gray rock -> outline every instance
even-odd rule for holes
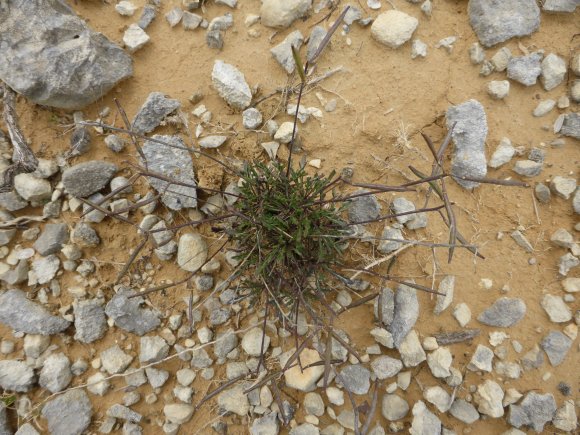
[[[209,356],[207,352],[204,348],[199,348],[192,351],[191,366],[198,369],[202,369],[210,367],[213,363],[213,360]]]
[[[556,428],[568,432],[573,432],[577,427],[578,422],[573,400],[568,400],[558,409],[553,419],[553,423]]]
[[[49,224],[45,225],[44,229],[40,236],[33,245],[34,248],[40,255],[45,256],[55,254],[61,250],[62,245],[68,242],[69,237],[68,226],[64,223],[59,223],[55,224]]]
[[[557,323],[564,323],[570,321],[572,318],[572,314],[570,310],[564,301],[561,296],[555,296],[550,294],[546,294],[542,299],[541,304],[542,308],[546,311],[551,321]]]
[[[370,371],[360,364],[353,365],[349,365],[340,371],[340,377],[337,377],[338,382],[345,388],[352,393],[358,395],[364,395],[368,393],[370,386]]]
[[[455,276],[451,275],[446,275],[439,284],[438,291],[441,295],[437,295],[437,299],[435,308],[434,313],[438,315],[440,314],[449,307],[453,300],[454,292],[455,280]]]
[[[533,247],[526,237],[518,230],[514,231],[510,234],[512,238],[517,244],[519,246],[525,250],[526,252],[531,253],[535,250],[534,249]]]
[[[263,0],[260,11],[261,22],[264,26],[278,28],[287,28],[297,19],[306,15],[311,7],[312,3],[312,0]]]
[[[491,59],[491,64],[494,70],[498,72],[502,72],[506,70],[509,61],[512,57],[511,51],[507,47],[503,47],[497,51]]]
[[[50,433],[62,435],[80,435],[87,429],[90,424],[93,413],[90,400],[84,390],[80,389],[68,391],[68,392],[48,402],[43,408],[41,414],[47,421]]]
[[[348,218],[351,223],[361,223],[378,218],[380,214],[381,207],[375,195],[373,194],[367,194],[351,198],[353,199],[348,200]],[[351,195],[354,196],[368,192],[364,190],[357,190]]]
[[[498,299],[488,308],[478,316],[478,321],[488,326],[503,327],[509,327],[513,326],[523,319],[526,313],[526,305],[522,299],[502,297]]]
[[[502,402],[504,397],[504,393],[501,387],[495,382],[491,380],[487,380],[477,387],[477,391],[474,398],[476,403],[478,404],[478,409],[480,413],[487,415],[493,418],[498,418],[504,416],[504,411]]]
[[[166,341],[162,337],[158,336],[146,336],[140,338],[140,350],[139,361],[143,364],[147,364],[159,361],[167,356],[169,351],[169,347]]]
[[[397,395],[393,394],[385,394],[383,397],[381,409],[383,417],[390,421],[396,421],[401,419],[405,417],[409,410],[409,406],[406,400]]]
[[[396,197],[391,204],[391,207],[393,214],[401,216],[396,216],[397,221],[401,224],[405,224],[412,220],[416,217],[416,214],[403,214],[415,211],[415,205],[410,201],[403,197]]]
[[[50,182],[44,179],[38,178],[32,174],[28,173],[22,173],[15,176],[14,181],[14,188],[15,190],[21,198],[34,204],[44,203],[50,200],[52,193]]]
[[[142,421],[142,415],[136,412],[125,406],[118,404],[114,404],[107,410],[106,414],[111,417],[137,423]]]
[[[485,51],[477,41],[470,46],[469,51],[470,60],[473,65],[478,65],[484,62],[485,58]]]
[[[152,5],[145,5],[143,9],[142,13],[137,24],[138,26],[144,30],[150,25],[155,18],[156,16],[156,8]]]
[[[315,26],[312,30],[309,37],[307,48],[307,60],[312,61],[322,41],[326,35],[326,31],[324,27],[320,26]]]
[[[403,364],[400,360],[386,356],[381,356],[372,361],[371,366],[373,372],[376,377],[381,380],[390,378],[396,375],[403,368]]]
[[[425,400],[434,405],[440,412],[444,413],[448,411],[451,405],[451,397],[447,391],[440,386],[436,385],[438,386],[429,387],[425,389],[423,393]]]
[[[290,74],[294,72],[296,66],[292,52],[292,46],[298,51],[303,44],[304,38],[300,31],[296,30],[288,35],[281,43],[271,49],[270,51],[275,60],[283,67],[288,74]]]
[[[231,14],[227,13],[226,15],[217,17],[212,20],[209,25],[206,35],[206,42],[208,47],[216,49],[223,49],[223,31],[232,26],[233,24],[233,18]]]
[[[32,388],[36,383],[36,377],[33,369],[24,362],[13,360],[0,360],[0,387],[5,390],[19,392],[26,392],[32,389]]]
[[[158,316],[153,310],[140,308],[140,305],[143,301],[142,297],[128,298],[136,292],[129,290],[120,290],[109,302],[106,306],[105,313],[114,320],[116,326],[127,331],[135,334],[141,336],[155,329],[161,324]]]
[[[579,259],[570,253],[567,253],[559,258],[558,269],[560,275],[565,276],[570,272],[570,270],[580,265],[580,259]]]
[[[400,345],[398,349],[401,355],[401,358],[405,367],[414,367],[418,365],[422,362],[426,360],[426,355],[423,349],[419,340],[417,332],[415,330],[411,330]]]
[[[441,421],[431,412],[430,412],[423,401],[420,400],[415,403],[412,410],[413,418],[410,433],[414,435],[440,435],[442,430]]]
[[[478,420],[480,416],[476,408],[470,403],[462,399],[455,399],[450,409],[450,414],[454,417],[463,422],[467,424],[471,424]]]
[[[133,360],[132,356],[125,353],[117,344],[111,347],[106,349],[100,354],[100,358],[102,363],[102,367],[111,375],[116,374],[123,373]]]
[[[548,100],[544,100],[540,101],[536,107],[533,112],[533,116],[536,117],[541,117],[547,115],[549,112],[553,110],[556,105],[556,101],[552,99],[546,99]]]
[[[324,402],[320,394],[314,392],[310,392],[305,395],[303,405],[304,403],[304,408],[309,415],[314,415],[319,417],[325,414],[325,407]]]
[[[540,25],[540,10],[534,0],[508,0],[502,1],[476,0],[469,0],[468,9],[470,23],[482,44],[487,48],[514,37],[527,36],[538,30]]]
[[[315,426],[310,423],[303,423],[297,426],[296,426],[290,430],[289,435],[318,435],[321,433],[320,432],[317,426]],[[286,0],[281,0],[284,1]]]
[[[235,349],[238,343],[238,339],[237,336],[232,329],[230,329],[222,333],[218,333],[215,340],[214,347],[214,353],[217,358],[226,358],[227,354],[231,352],[234,348]]]
[[[262,114],[258,109],[254,108],[249,108],[244,111],[242,115],[244,128],[251,130],[255,130],[261,125],[262,121]]]
[[[387,326],[387,330],[392,334],[395,347],[399,348],[400,345],[417,321],[419,314],[419,305],[417,297],[416,290],[406,285],[399,285],[395,293],[394,310],[394,316],[392,322]]]
[[[567,65],[565,60],[553,53],[549,53],[543,60],[541,64],[542,73],[540,79],[543,86],[546,91],[556,88],[565,78],[567,70]]]
[[[62,175],[62,181],[67,192],[74,196],[83,198],[88,196],[101,190],[107,186],[110,180],[117,171],[117,167],[114,164],[95,160],[75,165],[65,170]]]
[[[33,425],[29,423],[24,423],[26,424],[21,425],[18,430],[14,435],[40,435],[40,433],[35,429]],[[12,435],[12,431],[11,430],[8,434],[8,435]],[[6,434],[1,434],[4,435]]]
[[[219,147],[225,143],[226,142],[228,138],[227,136],[219,135],[211,135],[213,136],[208,136],[200,139],[199,142],[200,147],[210,149],[214,149]]]
[[[166,404],[163,409],[164,415],[168,421],[179,425],[185,423],[190,420],[193,415],[194,411],[194,407],[190,405],[182,404]]]
[[[427,54],[427,46],[424,42],[417,38],[412,41],[411,52],[411,58],[414,59],[418,57],[426,58]]]
[[[278,435],[279,431],[279,424],[276,411],[256,419],[252,422],[252,426],[250,428],[250,435]]]
[[[574,211],[576,214],[580,214],[580,189],[577,189],[574,195],[572,202],[573,207]]]
[[[147,379],[151,387],[155,389],[160,388],[166,383],[169,378],[169,372],[165,370],[162,370],[151,367],[145,368]]]
[[[5,246],[9,244],[12,239],[16,234],[16,229],[9,229],[5,230],[0,230],[0,246]]]
[[[534,191],[535,197],[537,198],[539,202],[545,204],[549,203],[551,198],[551,194],[550,190],[546,185],[542,183],[539,183],[535,186]]]
[[[4,61],[0,65],[0,79],[17,92],[25,96],[34,103],[64,109],[79,109],[100,99],[119,82],[132,75],[132,58],[118,46],[107,39],[103,34],[92,31],[73,11],[63,0],[49,0],[38,2],[20,0],[9,4],[4,1],[0,6],[0,44],[2,48]]]
[[[12,435],[13,433],[12,429],[10,427],[8,420],[6,409],[7,408],[4,402],[0,400],[0,435]]]
[[[411,39],[414,32],[418,26],[419,22],[416,18],[398,10],[389,10],[380,14],[374,21],[371,27],[371,35],[376,41],[390,48],[395,49],[401,46]]]
[[[543,162],[537,162],[530,160],[520,160],[516,162],[513,171],[522,176],[529,177],[533,177],[538,176],[541,172],[543,168]]]
[[[233,413],[240,416],[244,416],[249,412],[250,406],[248,399],[248,394],[244,393],[244,385],[237,385],[224,391],[218,395],[217,402],[221,415],[229,413]]]
[[[507,70],[507,77],[526,86],[531,86],[535,84],[542,71],[541,66],[542,54],[537,52],[526,56],[516,57],[512,57],[508,63]]]
[[[495,80],[488,83],[487,90],[488,94],[494,99],[499,100],[506,98],[509,94],[510,86],[510,82],[506,80],[496,81]]]
[[[544,356],[539,347],[536,345],[523,356],[521,361],[523,366],[525,370],[530,370],[535,369],[541,367],[544,361]]]
[[[452,137],[455,147],[452,160],[452,174],[458,177],[464,177],[481,178],[485,177],[487,173],[487,169],[485,153],[485,141],[488,130],[486,116],[483,106],[477,100],[470,100],[459,105],[450,107],[447,111],[446,117],[448,130],[453,128]],[[462,180],[459,178],[454,178],[459,184],[465,188],[470,189],[477,187],[479,183],[471,181]]]
[[[383,231],[380,241],[377,248],[380,253],[384,254],[388,254],[397,250],[401,248],[403,244],[399,242],[392,240],[386,240],[388,239],[405,240],[401,230],[398,228],[393,228],[389,226],[386,226]]]
[[[212,82],[219,95],[234,109],[242,110],[246,108],[250,105],[252,98],[252,94],[243,74],[235,67],[220,60],[216,60],[212,72]]]
[[[130,24],[125,31],[123,37],[123,42],[126,49],[131,53],[133,53],[140,49],[146,44],[150,41],[149,35],[140,27],[136,24]]]
[[[198,271],[203,266],[207,259],[208,255],[208,247],[203,237],[197,233],[185,233],[180,237],[178,246],[177,261],[178,265],[184,270],[191,272]]]
[[[552,366],[556,367],[563,362],[572,345],[572,340],[561,332],[557,331],[552,331],[541,341],[541,348],[545,351]]]
[[[175,181],[188,184],[186,185],[171,185],[166,181],[153,177],[148,178],[150,183],[162,196],[162,201],[166,206],[172,210],[180,210],[184,208],[195,208],[197,205],[197,196],[195,176],[191,156],[180,136],[174,136],[154,135],[151,139],[161,141],[169,144],[169,146],[154,142],[151,140],[146,140],[142,147],[142,151],[145,156],[147,168],[151,171],[158,173]]]
[[[580,140],[580,113],[569,113],[563,116],[563,122],[561,127],[559,133],[565,136],[573,137],[574,138]]]
[[[477,371],[479,370],[488,372],[492,372],[492,363],[494,355],[493,351],[489,348],[480,344],[479,344],[470,362],[467,367],[470,371]]]
[[[183,28],[186,30],[192,30],[196,29],[200,26],[203,21],[203,17],[197,14],[189,12],[190,11],[185,11],[183,15],[182,22]]]
[[[0,275],[0,280],[11,286],[22,283],[27,280],[29,271],[28,266],[27,260],[22,260],[18,262],[15,268],[8,271]],[[1,321],[1,314],[0,316],[0,323]]]
[[[82,222],[78,222],[71,234],[71,242],[72,242],[80,247],[97,247],[100,243],[100,238],[97,233],[89,224]]]
[[[52,394],[63,390],[69,385],[72,379],[72,376],[70,360],[62,353],[57,353],[49,356],[45,361],[39,376],[39,382],[40,386],[50,391]]]
[[[265,334],[264,335],[261,327],[256,327],[251,329],[245,333],[242,339],[241,345],[244,350],[247,354],[251,356],[258,357],[264,352],[266,352],[270,344],[270,337]]]
[[[161,92],[151,92],[148,96],[146,100],[137,113],[132,123],[132,129],[138,133],[143,134],[151,132],[161,124],[165,117],[179,109],[181,105],[179,101],[168,98]]]
[[[530,426],[538,433],[542,432],[545,424],[551,422],[554,417],[556,410],[556,403],[552,394],[539,394],[532,391],[527,394],[520,405],[511,404],[509,412],[508,421],[511,425],[517,428],[524,426]]]
[[[33,260],[32,265],[32,269],[29,273],[28,285],[44,284],[48,283],[54,278],[60,267],[60,260],[55,254]]]
[[[15,330],[29,334],[52,335],[64,331],[71,323],[60,317],[51,315],[45,308],[33,302],[27,298],[25,293],[16,289],[12,289],[0,295],[0,322]]]
[[[73,301],[75,333],[74,338],[78,341],[85,343],[91,343],[102,338],[107,330],[107,325],[105,313],[102,302],[97,299],[92,299],[88,300],[77,300]]]
[[[555,13],[570,13],[574,12],[577,7],[580,6],[580,0],[545,0],[542,7],[543,11]]]
[[[555,176],[550,183],[550,187],[553,192],[562,198],[566,200],[570,199],[571,195],[575,192],[577,185],[575,178],[568,178],[559,176]]]
[[[450,370],[452,362],[452,355],[448,348],[444,347],[440,347],[431,353],[427,355],[427,359],[428,365],[434,377],[439,378],[446,378],[452,375],[451,374]]]

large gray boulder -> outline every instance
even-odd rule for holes
[[[25,96],[35,103],[65,109],[80,109],[99,99],[118,83],[132,75],[132,59],[127,53],[100,33],[91,30],[84,21],[77,16],[64,0],[8,0],[0,2],[0,79],[17,92]]]
[[[482,45],[490,47],[514,37],[527,36],[538,30],[540,25],[540,10],[535,0],[469,0],[468,10],[470,22]]]

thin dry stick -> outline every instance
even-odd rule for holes
[[[374,261],[363,268],[363,270],[359,270],[350,277],[351,280],[353,280],[366,271],[395,257],[407,249],[413,246],[413,244],[406,244],[394,252],[384,257]]]
[[[4,103],[3,118],[8,130],[9,135],[13,146],[13,164],[8,167],[4,172],[3,182],[0,186],[0,193],[9,192],[13,189],[15,176],[21,173],[29,173],[35,171],[38,165],[38,161],[28,144],[22,132],[19,127],[18,120],[15,108],[15,93],[5,84],[3,85]]]

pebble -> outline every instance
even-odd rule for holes
[[[242,340],[241,345],[244,350],[248,355],[258,357],[262,354],[266,352],[270,344],[270,337],[263,334],[262,328],[258,327],[255,327],[246,332]]]
[[[93,375],[87,378],[87,385],[88,383],[87,390],[91,393],[100,396],[104,396],[110,388],[110,381],[106,380],[106,376],[102,372],[98,372]]]
[[[208,253],[208,248],[206,243],[202,236],[196,233],[186,233],[181,236],[179,240],[177,258],[177,262],[182,269],[191,272],[198,271],[207,259]]]
[[[163,409],[163,413],[168,421],[179,425],[183,424],[189,421],[193,415],[194,411],[193,406],[185,404],[166,404]]]
[[[233,413],[243,417],[250,411],[250,405],[248,400],[248,396],[244,391],[244,387],[241,385],[237,385],[232,388],[226,390],[219,394],[217,399],[217,403],[220,410],[220,414],[227,413]]]
[[[199,140],[199,143],[200,147],[208,149],[214,149],[219,147],[224,144],[227,140],[229,136],[217,135],[211,135],[213,136],[208,136],[203,138]]]
[[[424,42],[419,39],[415,39],[412,41],[411,52],[411,58],[414,59],[418,57],[426,58],[427,54],[427,46]]]
[[[411,330],[402,342],[398,348],[401,355],[401,358],[405,367],[414,367],[418,365],[422,362],[426,360],[426,355],[422,347],[417,334],[415,330]]]
[[[577,185],[575,178],[568,178],[560,176],[555,176],[550,183],[550,187],[551,191],[562,198],[566,200],[570,199],[571,195],[575,192]]]
[[[471,319],[471,311],[468,306],[464,303],[459,303],[455,308],[453,312],[453,315],[460,325],[460,326],[464,327],[468,324]]]
[[[573,293],[580,292],[580,278],[570,277],[572,278],[567,278],[562,281],[561,283],[564,290],[569,293]]]
[[[261,125],[262,121],[262,114],[258,109],[254,108],[245,109],[242,115],[243,117],[243,122],[244,128],[251,130],[255,130]]]
[[[156,16],[156,9],[154,5],[150,5],[148,4],[143,7],[143,10],[138,22],[137,25],[144,30],[152,23]]]
[[[533,177],[538,176],[541,172],[543,168],[543,163],[530,160],[520,160],[516,162],[513,170],[518,174],[527,177]]]
[[[570,321],[572,318],[572,314],[570,310],[566,304],[560,296],[556,296],[548,294],[542,298],[541,305],[548,315],[551,321],[557,323],[564,323]]]
[[[291,388],[306,392],[312,391],[315,387],[316,383],[320,378],[324,372],[324,365],[310,367],[306,370],[302,370],[296,365],[284,372],[284,376],[287,386]],[[303,367],[314,363],[320,361],[320,358],[318,352],[312,349],[305,348],[300,355],[301,362]]]
[[[44,179],[38,178],[32,174],[26,173],[20,173],[14,177],[14,188],[16,191],[24,200],[29,201],[35,204],[41,203],[49,201],[52,195],[52,190],[50,182]]]
[[[551,99],[547,99],[549,100],[544,100],[539,103],[536,107],[533,112],[533,116],[536,117],[541,117],[546,115],[551,111],[553,110],[556,105],[556,101]]]
[[[282,42],[271,49],[270,51],[275,60],[281,65],[288,74],[290,74],[294,72],[296,65],[292,51],[292,46],[298,51],[304,42],[304,37],[298,29],[288,35]]]
[[[438,288],[438,292],[444,295],[437,295],[437,299],[436,304],[434,312],[437,316],[447,309],[451,304],[453,300],[455,283],[455,276],[451,275],[446,275],[441,281]]]
[[[526,313],[526,306],[522,299],[502,297],[498,299],[488,308],[478,316],[478,321],[489,326],[502,327],[509,327],[513,326],[523,319]]]
[[[514,231],[513,231],[510,235],[515,242],[528,253],[532,253],[534,250],[533,246],[531,244],[523,234],[518,230]]]
[[[182,25],[185,30],[194,30],[198,28],[201,24],[203,20],[203,17],[197,14],[188,11],[184,11],[183,14],[182,21]]]
[[[138,8],[138,7],[133,4],[132,2],[123,0],[119,2],[119,3],[115,5],[115,9],[120,15],[125,16],[132,16]]]
[[[403,418],[408,414],[409,410],[409,406],[406,400],[397,395],[393,394],[384,394],[382,401],[381,411],[384,418],[390,421],[395,421],[399,420]]]
[[[541,341],[541,348],[545,351],[552,366],[558,366],[563,362],[568,352],[572,345],[572,340],[562,333],[558,331],[552,331]]]
[[[169,114],[173,113],[181,107],[180,101],[169,98],[160,92],[151,92],[135,116],[132,122],[132,128],[137,132],[142,134],[151,132],[157,128]],[[158,149],[160,144],[155,144]],[[162,140],[164,138],[157,138]]]
[[[74,196],[83,198],[91,195],[105,188],[108,184],[110,180],[117,171],[117,167],[114,164],[99,160],[95,160],[77,164],[65,170],[62,175],[62,182],[67,192]]]
[[[172,8],[169,12],[165,14],[165,18],[170,26],[171,27],[175,27],[181,20],[183,16],[183,10],[178,7],[174,7],[176,8]]]
[[[540,79],[543,86],[546,91],[549,91],[557,87],[565,78],[567,71],[566,61],[562,58],[553,53],[549,53],[543,60],[541,64],[542,73]]]
[[[553,418],[552,422],[555,427],[560,430],[568,432],[572,432],[576,430],[577,426],[577,417],[575,408],[573,400],[566,400],[560,408],[558,408]]]
[[[123,373],[133,360],[132,355],[126,354],[117,344],[101,352],[100,356],[103,368],[110,374],[114,374]]]
[[[474,354],[470,362],[467,367],[470,371],[477,371],[479,370],[487,372],[492,372],[492,363],[494,355],[493,351],[487,347],[482,345],[478,345]]]
[[[310,9],[312,4],[312,0],[263,0],[260,10],[261,22],[264,26],[278,28],[287,28],[296,20],[306,15]]]
[[[143,301],[141,297],[128,298],[135,293],[130,290],[124,289],[119,291],[108,303],[105,308],[105,312],[114,322],[116,326],[128,332],[141,336],[157,328],[160,324],[159,315],[151,309],[141,308],[140,306]]]
[[[451,396],[442,387],[438,386],[429,387],[424,390],[424,397],[427,401],[435,406],[440,412],[444,413],[448,411],[451,405]]]
[[[212,82],[219,95],[234,109],[242,110],[246,108],[250,105],[252,98],[252,94],[243,74],[234,66],[226,63],[220,60],[216,60],[212,72]],[[261,21],[264,22],[264,16]]]
[[[493,418],[498,418],[504,416],[504,409],[502,403],[504,396],[504,392],[500,386],[495,382],[491,380],[486,380],[477,387],[477,391],[474,398],[478,408],[479,412]]]
[[[381,207],[375,195],[373,194],[359,195],[368,192],[364,190],[357,190],[350,196],[356,196],[348,201],[348,218],[351,223],[357,222],[360,223],[378,218],[380,215]]]
[[[432,434],[441,434],[441,421],[428,409],[423,401],[418,400],[413,407],[412,411],[413,417],[411,428],[409,432],[413,434],[419,434],[423,435]]]
[[[403,368],[403,364],[400,360],[386,356],[380,356],[372,361],[371,366],[372,370],[374,374],[377,378],[382,380],[390,378],[395,376]]]
[[[134,53],[140,49],[149,42],[150,38],[148,34],[137,24],[131,24],[124,33],[123,38],[123,42],[125,46],[130,53]]]
[[[512,57],[511,51],[507,47],[503,47],[496,52],[490,61],[492,65],[494,70],[498,72],[502,72],[506,70],[509,62]]]
[[[449,411],[451,415],[466,424],[472,424],[479,420],[480,416],[476,408],[470,403],[462,399],[455,399]]]
[[[448,348],[444,347],[441,347],[432,352],[427,355],[427,362],[433,376],[437,378],[448,378],[451,374],[450,370],[452,362],[452,355]]]
[[[274,135],[274,139],[279,143],[284,144],[289,144],[292,139],[292,135],[294,128],[294,124],[291,122],[284,122],[279,127]],[[298,130],[296,126],[296,135]]]
[[[93,413],[90,400],[86,393],[81,389],[75,389],[67,392],[47,402],[42,409],[41,414],[47,421],[49,433],[56,434],[81,434],[89,427]]]
[[[538,433],[542,432],[545,424],[551,422],[556,411],[556,404],[554,398],[551,394],[540,394],[530,391],[519,405],[514,404],[510,405],[510,410],[508,418],[508,422],[513,426],[517,428],[524,426],[530,426]]]
[[[370,371],[360,364],[356,364],[352,365],[349,365],[340,371],[340,377],[337,377],[338,382],[346,389],[352,393],[358,395],[363,395],[367,394],[370,388]]]
[[[549,188],[544,184],[542,183],[537,183],[534,189],[535,198],[536,197],[540,203],[546,204],[550,202],[551,196],[551,192]]]
[[[542,71],[541,67],[542,53],[533,53],[529,55],[518,57],[513,57],[509,60],[507,68],[507,74],[508,78],[518,82],[526,86],[531,86],[535,84]]]
[[[389,47],[395,49],[401,46],[406,42],[410,40],[418,25],[417,19],[403,12],[395,10],[390,10],[381,14],[376,18],[371,27],[371,35],[376,41]]]
[[[509,81],[505,80],[499,81],[492,81],[488,83],[487,90],[488,94],[494,99],[501,100],[505,98],[509,95],[510,85]]]

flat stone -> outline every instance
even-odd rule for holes
[[[70,323],[63,318],[51,315],[45,308],[28,299],[25,293],[16,289],[12,289],[0,295],[0,322],[15,330],[29,334],[52,335],[59,333],[67,329]]]
[[[461,186],[467,189],[472,189],[480,185],[478,182],[463,180],[460,177],[481,178],[486,177],[487,171],[487,161],[485,155],[485,142],[488,130],[486,115],[483,106],[477,100],[470,100],[459,105],[450,107],[447,111],[446,115],[447,129],[453,128],[452,134],[452,138],[455,148],[453,152],[451,173],[457,178],[454,178]]]
[[[524,426],[530,426],[538,433],[542,432],[545,424],[551,422],[556,411],[556,403],[552,394],[540,394],[530,391],[523,400],[520,405],[511,404],[509,412],[508,421],[511,425],[517,428]]]
[[[49,356],[45,361],[39,376],[39,382],[40,386],[48,390],[52,393],[56,393],[62,391],[69,385],[72,380],[71,364],[67,356],[62,353],[57,353]]]
[[[477,391],[475,394],[475,403],[478,404],[478,408],[479,412],[493,418],[498,418],[504,416],[504,410],[502,402],[504,397],[504,393],[501,387],[495,382],[491,380],[486,380],[477,387]]]
[[[0,387],[5,391],[26,392],[31,390],[36,383],[36,376],[32,367],[29,366],[24,362],[13,360],[0,360]]]
[[[342,385],[349,391],[357,395],[362,395],[367,394],[370,388],[370,371],[360,364],[353,365],[349,365],[340,371],[340,378],[337,377],[338,382]]]
[[[212,72],[212,82],[219,95],[234,109],[242,110],[246,108],[250,105],[252,98],[252,94],[243,74],[235,67],[220,60],[216,60]],[[262,23],[264,23],[264,18],[262,15]]]
[[[489,47],[505,41],[514,37],[527,36],[538,30],[540,25],[540,12],[539,8],[534,0],[513,0],[497,2],[490,2],[486,0],[470,0],[468,8],[470,23],[480,41],[485,47]]]
[[[221,414],[226,413],[233,413],[240,416],[244,416],[249,412],[250,404],[248,400],[248,395],[244,391],[244,385],[237,385],[224,391],[218,395],[217,402]]]
[[[371,35],[376,41],[391,48],[395,49],[401,46],[411,38],[418,25],[418,19],[398,10],[389,10],[377,16],[371,27]]]
[[[377,378],[382,380],[390,378],[395,376],[403,368],[403,364],[400,360],[386,356],[380,356],[372,361],[371,366],[372,370],[374,374]]]
[[[100,33],[91,30],[83,19],[78,17],[68,5],[59,0],[48,0],[38,3],[22,2],[13,8],[4,3],[0,10],[0,34],[4,61],[0,65],[0,79],[17,92],[36,104],[70,110],[82,108],[100,99],[121,81],[132,75],[132,59],[127,53]]]
[[[541,348],[545,351],[552,366],[559,366],[564,360],[572,345],[572,340],[561,332],[557,331],[552,331],[541,341]]]
[[[73,302],[75,334],[75,340],[85,343],[91,343],[102,338],[107,330],[106,318],[104,308],[101,300],[94,299],[88,300],[76,300]]]
[[[509,327],[513,326],[523,319],[526,313],[526,306],[522,299],[502,297],[497,300],[488,308],[478,316],[478,321],[489,326],[502,327]]]
[[[161,324],[158,316],[153,310],[140,307],[144,300],[140,297],[128,298],[136,292],[124,289],[119,291],[109,302],[106,306],[105,313],[114,320],[116,326],[126,331],[141,336],[155,329]]]
[[[531,86],[535,84],[542,71],[541,67],[542,55],[541,53],[533,53],[528,55],[519,57],[512,57],[508,63],[507,70],[507,74],[508,78],[518,82],[525,86]]]
[[[197,197],[195,177],[191,155],[187,149],[182,139],[178,136],[154,135],[151,139],[144,142],[142,149],[146,162],[141,162],[151,171],[162,175],[185,185],[170,184],[166,181],[153,177],[148,177],[149,182],[155,190],[161,194],[163,203],[172,210],[181,210],[185,208],[197,208]],[[171,146],[161,144],[152,140],[163,141]]]
[[[287,28],[296,20],[305,16],[311,8],[312,0],[263,0],[260,11],[261,22],[264,26],[278,28]]]
[[[95,160],[77,164],[65,170],[62,175],[62,182],[66,190],[70,195],[83,198],[91,195],[105,188],[108,184],[110,180],[117,171],[117,167],[114,164],[99,160]]]
[[[406,400],[397,395],[393,394],[385,394],[383,397],[381,410],[383,417],[390,421],[395,421],[399,420],[403,418],[407,415],[409,410],[409,406]]]
[[[479,420],[480,416],[475,407],[470,403],[462,399],[455,399],[450,409],[450,414],[454,417],[463,422],[467,424],[471,424]]]
[[[162,92],[151,92],[148,96],[146,100],[137,113],[132,123],[133,130],[138,133],[143,134],[151,132],[161,124],[165,117],[179,109],[181,105],[179,101],[166,97]]]
[[[415,403],[412,410],[413,418],[410,433],[414,435],[440,435],[442,431],[441,421],[428,409],[423,401],[420,400]]]
[[[546,294],[541,301],[541,305],[548,315],[551,321],[557,323],[564,323],[570,321],[572,318],[572,314],[570,310],[562,298],[563,297]]]
[[[46,224],[41,234],[35,242],[33,246],[34,248],[40,255],[45,256],[58,253],[64,244],[68,242],[69,236],[68,226],[64,223],[59,223],[55,224]]]
[[[121,373],[123,373],[131,363],[133,361],[133,357],[130,355],[125,353],[118,345],[115,345],[101,352],[100,357],[102,363],[102,367],[111,375]]]
[[[304,37],[300,31],[296,30],[288,35],[281,43],[269,50],[274,58],[282,67],[289,74],[293,73],[296,66],[292,51],[292,46],[298,51],[304,42]]]
[[[81,435],[90,425],[93,412],[89,398],[83,389],[77,389],[71,390],[63,394],[48,402],[42,409],[41,415],[47,420],[49,433],[63,435]]]

